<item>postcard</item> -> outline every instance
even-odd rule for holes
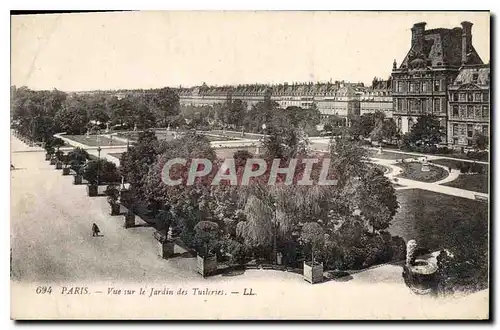
[[[10,256],[11,318],[15,320],[354,320],[486,320],[490,318],[490,235],[489,154],[491,99],[489,11],[462,12],[290,11],[136,11],[12,15],[11,20],[11,182]]]

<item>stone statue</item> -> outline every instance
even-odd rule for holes
[[[417,244],[415,240],[409,240],[407,244],[406,263],[409,266],[413,265],[415,261],[416,257],[415,254],[417,246]]]

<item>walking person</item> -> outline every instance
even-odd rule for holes
[[[93,222],[92,229],[92,235],[93,237],[98,236],[99,236],[100,230],[98,226],[94,223]]]

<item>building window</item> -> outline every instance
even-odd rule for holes
[[[481,106],[479,105],[475,105],[474,108],[474,117],[477,118],[481,118],[482,116]]]
[[[472,77],[472,81],[473,83],[477,83],[478,79],[478,75],[480,74],[477,73],[473,73]]]
[[[477,102],[481,102],[482,95],[480,94],[482,93],[475,93],[474,96],[474,101]]]
[[[458,124],[453,124],[452,129],[452,134],[453,136],[457,136],[458,134]]]
[[[489,116],[489,111],[488,106],[482,106],[482,117],[484,118],[488,118]]]
[[[397,109],[398,111],[402,111],[403,109],[403,99],[399,98],[397,100]]]
[[[474,116],[474,110],[472,105],[468,105],[467,108],[467,118],[473,118]]]
[[[413,107],[412,111],[419,112],[421,111],[421,104],[420,99],[414,99],[413,106]]]
[[[467,127],[467,136],[468,138],[472,138],[473,134],[473,125],[468,124]]]
[[[400,130],[402,127],[402,120],[400,116],[397,120],[397,125]]]
[[[452,108],[452,116],[454,116],[458,117],[459,115],[459,109],[458,105],[453,105]]]
[[[453,144],[458,144],[458,138],[453,138]]]
[[[415,84],[414,83],[410,83],[409,87],[409,91],[411,92],[415,92]]]
[[[434,100],[434,112],[440,112],[441,105],[440,100],[441,99],[437,98],[435,99]]]
[[[483,102],[489,102],[489,93],[485,92],[487,93],[483,93]]]
[[[458,93],[453,93],[452,96],[453,101],[456,102],[458,101]]]
[[[469,102],[473,102],[473,94],[471,93],[467,93],[467,101]]]
[[[424,82],[422,82],[422,92],[427,92],[427,84],[424,80]]]
[[[403,92],[403,85],[401,81],[398,81],[397,84],[397,91],[399,92]]]
[[[412,129],[414,123],[413,122],[412,118],[408,118],[408,129],[411,130],[411,127]]]
[[[488,125],[483,125],[482,127],[482,131],[483,135],[489,136],[487,135],[489,135],[488,132]]]
[[[465,93],[460,93],[459,96],[459,101],[461,102],[465,102],[466,98],[465,97]]]
[[[459,108],[459,112],[460,112],[459,116],[462,118],[465,118],[466,116],[466,106],[464,105],[460,105]]]
[[[441,81],[437,80],[435,81],[434,82],[434,91],[439,92],[440,90],[440,82]]]
[[[468,139],[467,141],[467,145],[470,146],[472,146],[472,141],[473,143],[472,139]]]
[[[466,133],[466,125],[462,124],[463,125],[459,125],[460,135],[465,135]]]

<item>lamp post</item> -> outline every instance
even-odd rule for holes
[[[277,231],[278,227],[277,214],[277,204],[276,202],[273,204],[274,208],[274,212],[273,231],[273,264],[277,264]]]
[[[101,150],[102,150],[100,146],[99,145],[97,149],[98,153],[98,157],[97,170],[97,185],[99,185],[100,173],[100,154]]]

